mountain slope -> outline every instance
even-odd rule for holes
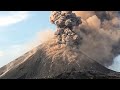
[[[0,69],[0,79],[31,79],[52,78],[83,78],[96,78],[103,74],[104,78],[118,78],[120,77],[120,73],[115,72],[104,67],[103,65],[105,65],[107,61],[109,63],[107,63],[108,65],[111,61],[114,55],[114,54],[112,51],[112,46],[115,41],[108,37],[109,36],[100,32],[92,31],[87,32],[81,30],[81,33],[80,33],[83,38],[83,40],[80,46],[76,47],[77,46],[69,47],[65,47],[63,44],[60,49],[55,42],[55,40],[56,38],[51,39],[30,51],[25,54],[14,61],[6,65]],[[89,77],[89,75],[92,75],[93,73],[93,76]],[[92,72],[91,74],[89,73]],[[85,76],[87,77],[82,77]]]

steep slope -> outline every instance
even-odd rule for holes
[[[95,77],[102,75],[107,78],[119,78],[120,76],[120,74],[108,69],[103,66],[104,65],[111,63],[114,54],[112,51],[113,48],[112,47],[113,43],[118,42],[108,37],[110,36],[105,33],[96,31],[89,31],[81,30],[80,33],[83,38],[83,40],[80,46],[66,47],[63,44],[60,49],[55,42],[56,37],[46,42],[35,48],[29,52],[28,52],[14,61],[6,65],[0,69],[0,79],[31,79],[52,78],[83,78],[81,77],[85,75],[86,72],[86,78],[88,78],[91,71],[94,75],[98,75],[94,77],[90,76],[93,78],[97,78]],[[66,77],[66,74],[67,75],[69,76]],[[76,75],[78,76],[80,77],[76,77]],[[71,74],[72,76],[72,77],[70,76]],[[73,72],[78,72],[76,73]]]
[[[6,66],[4,66],[0,71],[1,75],[1,79],[2,78],[22,79],[27,78],[25,79],[36,78],[51,78],[60,75],[60,74],[69,72],[74,71],[80,71],[85,72],[89,70],[92,71],[98,71],[102,73],[109,74],[111,73],[111,71],[107,69],[103,66],[94,61],[91,60],[81,53],[79,51],[79,54],[81,58],[76,58],[76,60],[70,61],[69,60],[70,56],[66,57],[68,56],[61,57],[64,49],[60,50],[56,49],[57,52],[59,52],[55,57],[51,57],[45,53],[47,53],[47,51],[45,51],[45,47],[41,47],[43,46],[41,45],[38,50],[37,50],[35,54],[34,53],[30,56],[26,54],[21,57],[15,61],[12,62]],[[68,52],[72,54],[72,52],[70,51]],[[27,59],[25,58],[23,57],[27,57]],[[3,75],[2,73],[3,71]],[[10,67],[11,66],[13,67]]]

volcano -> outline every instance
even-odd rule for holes
[[[83,38],[82,42],[79,47],[67,47],[63,45],[60,47],[59,48],[56,42],[55,44],[55,38],[53,38],[43,43],[37,47],[30,51],[26,53],[22,56],[13,61],[6,65],[1,68],[0,69],[0,79],[102,79],[120,79],[120,73],[116,72],[106,68],[105,65],[111,64],[112,61],[114,56],[118,49],[116,49],[113,47],[113,43],[118,46],[119,46],[118,42],[115,43],[115,40],[111,39],[112,38],[108,36],[110,35],[103,32],[105,31],[97,32],[99,31],[94,31],[80,30],[81,33],[80,33]]]

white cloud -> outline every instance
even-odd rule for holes
[[[14,24],[24,20],[29,16],[29,12],[27,11],[8,11],[7,15],[1,16],[0,17],[0,28],[2,26],[6,26]]]
[[[120,55],[119,55],[115,57],[114,60],[113,64],[110,66],[108,68],[115,71],[120,72]]]
[[[1,50],[0,53],[0,57],[4,56],[4,54]]]

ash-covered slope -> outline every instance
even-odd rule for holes
[[[100,78],[101,74],[104,78],[120,78],[120,74],[106,68],[103,65],[109,64],[109,61],[111,64],[114,54],[113,49],[112,47],[113,43],[117,45],[117,42],[109,37],[109,34],[104,33],[104,35],[102,31],[101,32],[89,30],[90,31],[85,31],[88,29],[84,30],[80,30],[80,33],[83,38],[82,43],[81,42],[80,46],[66,47],[64,45],[60,48],[58,48],[58,46],[55,42],[56,37],[46,42],[35,48],[29,52],[20,57],[14,61],[8,64],[0,69],[0,79],[32,79],[51,78],[87,78]],[[91,74],[89,73],[92,72]],[[89,76],[92,75],[94,76]]]

